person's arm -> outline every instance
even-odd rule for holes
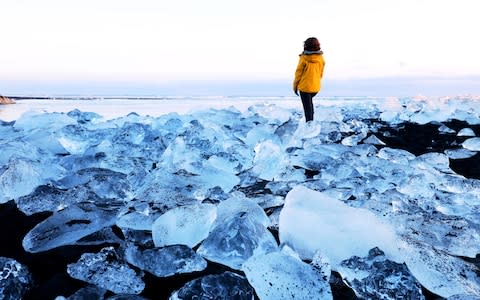
[[[321,80],[323,78],[323,74],[325,66],[325,62],[323,58],[322,59],[322,63],[320,75]]]
[[[295,78],[293,84],[293,89],[296,95],[298,95],[298,85],[299,83],[305,68],[306,64],[301,55],[295,73]]]

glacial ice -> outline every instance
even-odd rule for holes
[[[437,249],[426,243],[412,239],[405,238],[398,244],[404,260],[410,271],[420,283],[428,289],[445,298],[457,294],[465,294],[480,295],[480,280],[479,280],[476,267],[456,256],[450,255],[444,251]]]
[[[36,213],[49,211],[53,212],[61,210],[76,203],[89,201],[92,202],[100,202],[100,199],[94,192],[83,186],[79,186],[71,189],[62,189],[52,185],[39,185],[34,191],[27,195],[17,198],[15,202],[20,210],[27,215],[31,215]]]
[[[22,243],[25,250],[33,253],[45,251],[61,246],[73,244],[82,238],[114,224],[116,219],[116,212],[110,208],[105,209],[98,207],[91,203],[85,202],[69,206],[55,213],[37,225],[31,230],[27,234],[24,238]]]
[[[116,225],[121,228],[126,228],[135,230],[139,230],[152,231],[152,226],[155,221],[158,217],[158,214],[152,213],[147,209],[147,211],[129,211],[124,214],[119,215],[116,221]]]
[[[205,260],[238,270],[248,270],[247,278],[261,274],[276,264],[290,264],[293,269],[326,278],[330,269],[340,271],[343,262],[356,258],[361,261],[368,260],[368,252],[375,246],[385,252],[385,257],[374,264],[379,268],[404,263],[412,275],[423,287],[445,298],[469,300],[470,295],[480,295],[480,280],[475,265],[460,257],[474,258],[480,251],[480,181],[457,175],[450,167],[449,160],[471,157],[479,151],[477,138],[473,137],[442,153],[429,153],[417,156],[407,151],[384,146],[375,118],[394,126],[404,121],[439,124],[455,117],[472,125],[480,123],[480,113],[469,98],[442,99],[437,102],[420,99],[401,99],[353,101],[317,103],[315,121],[305,125],[300,110],[265,104],[253,106],[244,111],[233,109],[207,109],[184,115],[174,113],[155,117],[146,117],[133,113],[109,120],[88,112],[26,114],[13,123],[0,123],[0,202],[14,200],[19,209],[29,215],[41,212],[54,213],[25,235],[23,246],[28,252],[41,252],[65,245],[89,245],[105,242],[119,244],[118,248],[87,255],[68,268],[72,276],[117,293],[140,293],[143,289],[142,274],[134,272],[127,262],[153,274],[160,261],[143,258],[175,249],[183,249],[199,261],[187,273],[204,268]],[[254,292],[246,278],[228,272],[221,275],[205,276],[188,284],[174,295],[215,294],[226,299],[235,294],[250,300]],[[169,243],[184,243],[191,247],[175,245],[158,248],[159,221],[171,214],[183,218],[183,222],[169,228]],[[344,278],[369,279],[364,271],[343,268]],[[289,246],[304,259],[314,259],[311,266],[284,252]],[[265,282],[252,280],[251,284],[260,296]],[[183,271],[165,266],[165,275]],[[379,291],[374,283],[365,283],[364,288]],[[111,232],[114,226],[120,227],[122,238]],[[282,244],[280,248],[272,233],[277,230]],[[471,137],[472,132],[461,130],[459,136]],[[184,239],[190,230],[196,231],[193,238]],[[290,283],[296,281],[287,274],[283,278]],[[129,277],[128,287],[119,281]],[[92,271],[106,269],[107,275]],[[202,282],[212,285],[202,290]],[[191,207],[206,208],[189,212]],[[196,254],[190,252],[199,243]]]
[[[260,299],[332,299],[331,289],[327,278],[323,277],[321,271],[310,265],[300,260],[300,258],[293,256],[286,251],[276,251],[268,253],[254,256],[249,259],[243,264],[242,268],[249,282],[254,288],[256,293]]]
[[[194,299],[196,298],[201,299],[207,299],[228,300],[232,299],[245,300],[250,300],[254,298],[254,291],[246,279],[246,278],[235,273],[227,271],[221,274],[215,275],[208,275],[191,281],[187,283],[181,288],[170,296],[169,300]]]
[[[125,255],[126,261],[133,265],[158,277],[167,277],[177,274],[197,272],[204,270],[207,266],[207,262],[202,257],[197,254],[189,247],[185,245],[174,245],[161,248],[146,249],[142,249],[132,244],[128,244],[125,250]]]
[[[355,256],[341,262],[338,271],[342,276],[348,285],[352,287],[358,297],[362,299],[389,299],[393,300],[400,299],[425,299],[422,293],[421,285],[418,281],[409,271],[406,265],[387,260],[382,250],[376,247],[370,250],[367,257],[362,258]],[[372,286],[379,287],[376,289],[371,289]]]
[[[333,267],[338,266],[342,261],[358,254],[366,256],[369,250],[375,247],[379,247],[387,250],[388,255],[396,257],[398,251],[394,248],[396,237],[393,228],[370,211],[363,209],[353,208],[323,193],[311,190],[301,186],[297,186],[290,191],[286,197],[285,204],[280,214],[279,229],[280,242],[288,245],[300,254],[301,259],[311,259],[316,251],[321,251],[329,258]]]
[[[449,158],[454,159],[460,159],[469,158],[473,156],[477,153],[476,151],[472,151],[465,149],[456,149],[452,150],[448,149],[449,150],[445,150],[445,153]]]
[[[112,199],[128,201],[133,197],[132,188],[126,174],[102,168],[85,168],[87,169],[82,169],[69,176],[64,177],[56,182],[57,186],[64,189],[68,189],[75,188],[79,186],[85,186],[90,191],[96,194],[99,198],[106,199]]]
[[[480,137],[472,137],[474,138],[470,138],[464,141],[462,145],[465,149],[473,151],[480,151]]]
[[[464,128],[460,130],[457,134],[458,136],[473,137],[475,136],[475,132],[470,128]]]
[[[456,133],[456,131],[448,127],[443,124],[438,128],[438,131],[443,134],[452,134]]]
[[[49,113],[47,114],[43,113],[29,112],[25,112],[21,117],[17,119],[13,125],[14,129],[24,131],[24,132],[41,131],[55,132],[67,126],[76,124],[76,120],[72,118],[67,114],[61,113]]]
[[[161,247],[170,245],[181,244],[186,245],[190,247],[194,247],[208,236],[211,227],[216,217],[216,213],[217,209],[215,205],[207,203],[203,204],[200,203],[172,208],[157,218],[151,227],[153,239],[156,247]]]
[[[142,280],[140,275],[126,263],[122,261],[112,246],[103,249],[98,253],[84,253],[76,263],[69,264],[67,268],[68,274],[74,278],[96,285],[100,287],[118,294],[140,294],[146,286]]]
[[[32,162],[24,160],[17,159],[9,161],[7,164],[0,167],[0,203],[4,203],[8,201],[30,193],[38,186],[45,182],[40,174],[40,170],[35,167]]]
[[[228,266],[233,269],[239,270],[244,262],[252,256],[270,252],[277,249],[277,243],[271,233],[267,229],[269,222],[268,216],[260,216],[246,206],[240,206],[239,209],[232,209],[228,208],[229,214],[224,214],[220,208],[217,214],[222,222],[218,222],[211,230],[207,238],[202,242],[197,251],[197,253],[209,260]]]
[[[264,210],[252,199],[248,198],[241,194],[234,194],[228,199],[223,201],[218,204],[217,209],[216,217],[214,221],[214,226],[220,226],[226,222],[232,216],[239,213],[246,214],[253,220],[258,223],[264,226],[264,227],[268,227],[269,223],[269,219]]]
[[[20,299],[24,298],[25,294],[33,287],[34,282],[31,274],[26,266],[13,259],[5,257],[0,257],[0,299]]]

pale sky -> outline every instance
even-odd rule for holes
[[[140,80],[156,82],[183,79],[291,79],[305,39],[313,35],[320,40],[326,62],[325,76],[338,79],[395,76],[432,76],[451,77],[480,75],[480,40],[478,36],[478,0],[286,0],[75,0],[0,0],[0,80],[62,79],[83,80]]]

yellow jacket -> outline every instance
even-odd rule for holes
[[[323,76],[323,73],[325,62],[322,54],[301,54],[300,56],[298,65],[295,74],[295,78],[293,83],[293,87],[294,91],[300,91],[310,93],[316,93],[320,91],[321,85],[321,80]]]

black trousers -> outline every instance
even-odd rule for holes
[[[300,91],[300,95],[302,102],[303,105],[306,122],[311,121],[313,120],[314,114],[313,98],[318,93],[308,93]]]

